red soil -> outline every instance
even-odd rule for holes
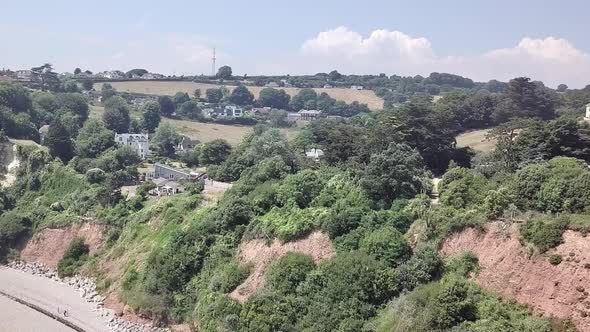
[[[484,233],[479,233],[473,229],[468,229],[447,239],[440,252],[446,256],[458,254],[469,250],[478,256],[481,270],[474,280],[484,288],[527,305],[537,312],[562,319],[570,318],[580,331],[590,331],[590,302],[588,296],[590,289],[590,239],[576,232],[568,231],[564,232],[564,243],[542,255],[537,254],[530,257],[530,251],[519,243],[518,226],[497,222],[488,224]],[[556,267],[548,262],[548,256],[553,254],[562,255],[563,261]]]
[[[244,242],[239,246],[238,255],[240,261],[244,264],[252,264],[254,267],[252,272],[248,278],[229,295],[231,297],[240,302],[244,302],[253,294],[264,286],[266,270],[269,264],[283,256],[289,252],[299,252],[311,256],[315,263],[332,257],[336,254],[334,248],[329,238],[326,234],[319,232],[314,232],[305,238],[292,242],[282,243],[276,239],[269,247],[264,240],[258,239]]]
[[[85,239],[85,243],[89,246],[91,256],[104,242],[103,233],[103,227],[99,225],[90,223],[76,224],[61,229],[47,228],[34,235],[32,239],[28,241],[25,247],[21,252],[21,259],[29,263],[41,263],[52,268],[56,268],[59,261],[63,256],[71,241],[77,237],[81,237]]]

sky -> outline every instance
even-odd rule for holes
[[[431,72],[449,72],[469,77],[477,81],[496,79],[505,81],[518,76],[526,76],[554,87],[562,82],[575,89],[590,84],[590,18],[590,1],[505,0],[485,1],[367,0],[359,1],[337,0],[308,0],[286,1],[254,0],[168,1],[106,0],[87,2],[64,0],[42,1],[18,0],[0,0],[0,68],[25,69],[47,62],[53,64],[57,71],[72,71],[77,67],[94,71],[141,68],[154,72],[179,75],[210,74],[212,70],[212,49],[217,51],[217,66],[230,65],[236,75],[251,75],[311,74],[335,70],[347,74],[395,74],[404,76],[427,75]]]

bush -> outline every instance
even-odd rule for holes
[[[294,294],[299,284],[305,280],[308,273],[316,267],[311,257],[300,253],[288,253],[271,265],[266,274],[266,279],[267,285],[272,291],[276,291],[282,294]]]
[[[78,268],[82,266],[88,256],[89,250],[88,246],[84,242],[84,238],[76,238],[71,241],[62,258],[58,263],[58,275],[61,277],[73,276],[76,272]]]
[[[561,244],[563,240],[562,235],[569,222],[568,217],[561,217],[557,219],[533,219],[521,225],[520,230],[521,237],[527,242],[531,243],[537,247],[542,252],[544,252]]]
[[[553,265],[559,265],[562,261],[562,256],[560,255],[553,255],[549,256],[549,262]]]
[[[389,226],[385,226],[370,233],[361,240],[360,249],[387,263],[389,265],[394,267],[406,261],[411,256],[411,249],[402,234],[394,228]]]
[[[214,275],[210,282],[210,290],[217,291],[223,293],[228,293],[232,291],[244,281],[250,274],[250,270],[248,266],[241,266],[237,261],[231,261],[230,263],[223,265],[221,269]]]
[[[446,272],[454,273],[464,277],[468,277],[470,273],[478,271],[479,267],[479,261],[477,256],[470,251],[468,251],[459,256],[451,258],[447,263],[445,267]]]

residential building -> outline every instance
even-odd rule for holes
[[[325,89],[329,89],[333,88],[333,86],[329,84],[326,84],[322,87]]]
[[[234,118],[238,117],[242,117],[244,112],[243,113],[243,109],[237,106],[233,105],[229,105],[224,107],[223,112],[219,115],[226,117],[234,117]]]
[[[161,74],[153,73],[147,73],[141,76],[142,79],[151,80],[159,79],[163,79],[165,76]]]
[[[300,119],[304,121],[311,121],[316,119],[320,117],[322,112],[318,110],[301,110],[298,112],[300,115]]]
[[[272,108],[270,107],[262,107],[260,108],[252,108],[251,113],[252,114],[255,116],[261,117],[265,117],[271,114]]]
[[[295,122],[299,120],[301,120],[301,114],[292,112],[289,112],[287,115],[287,121],[291,122]]]
[[[277,88],[281,86],[277,83],[273,81],[274,82],[268,82],[265,86],[265,87],[276,88]]]
[[[149,152],[149,139],[148,134],[134,134],[125,133],[121,134],[115,134],[115,142],[120,145],[130,146],[137,154],[141,159],[145,159]]]
[[[199,174],[175,168],[174,167],[158,163],[156,163],[153,170],[147,174],[147,179],[156,179],[160,178],[177,181],[184,180],[190,180],[198,178]]]
[[[352,85],[350,88],[350,89],[357,90],[362,90],[364,89],[363,86]]]
[[[38,131],[39,131],[40,140],[41,144],[43,144],[46,137],[48,133],[50,125],[44,125],[40,127]]]
[[[182,135],[179,144],[177,145],[176,150],[178,152],[186,152],[191,151],[201,142],[198,140],[194,140],[187,136]]]
[[[19,80],[29,81],[32,80],[33,76],[33,72],[30,70],[18,70],[14,73],[16,73],[16,78]]]
[[[316,161],[319,161],[324,155],[324,154],[323,150],[315,148],[312,149],[305,152],[307,158],[312,159]]]
[[[585,118],[585,120],[590,121],[590,103],[586,105]]]
[[[156,186],[156,188],[150,191],[150,194],[158,196],[168,196],[183,192],[184,192],[185,188],[183,185],[173,180],[163,178],[159,177],[161,178],[156,178],[151,180]]]

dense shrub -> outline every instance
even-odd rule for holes
[[[394,267],[406,261],[411,256],[411,249],[402,234],[396,229],[389,226],[385,226],[374,231],[368,234],[361,240],[360,249]]]
[[[521,225],[520,229],[520,233],[523,240],[534,245],[542,252],[544,252],[561,244],[563,240],[562,235],[569,222],[568,217],[561,217],[556,219],[544,218],[539,218],[533,219]]]
[[[306,279],[307,274],[315,268],[315,265],[311,257],[300,253],[288,253],[270,266],[266,273],[266,283],[271,290],[284,294],[295,294],[298,285]]]
[[[57,271],[60,277],[65,277],[74,275],[79,267],[84,263],[87,257],[89,252],[89,248],[84,242],[84,238],[76,238],[71,241],[62,258],[58,263]]]

